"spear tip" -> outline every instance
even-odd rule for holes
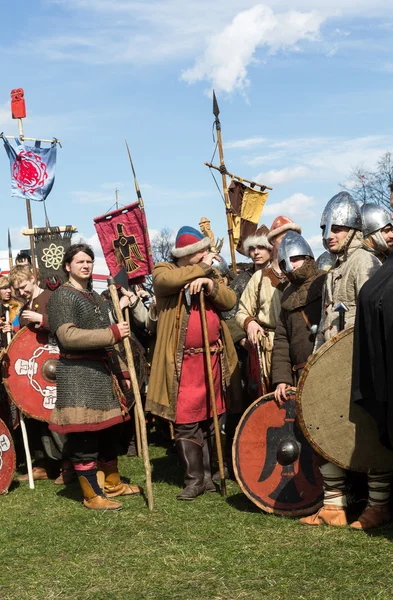
[[[214,89],[213,92],[213,114],[217,119],[220,112],[218,105],[217,99],[215,93]]]

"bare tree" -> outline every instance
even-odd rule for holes
[[[162,228],[159,233],[152,238],[151,243],[152,254],[154,262],[167,262],[171,260],[171,251],[174,245],[175,241],[174,236],[174,232],[168,228]]]
[[[369,202],[374,202],[390,210],[390,196],[391,194],[390,187],[393,183],[393,154],[387,151],[378,161],[375,171],[370,171],[360,166],[355,167],[350,175],[348,184],[340,184],[341,187],[350,193],[357,200],[362,203]]]

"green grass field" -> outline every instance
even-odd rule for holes
[[[393,599],[393,526],[379,530],[372,535],[345,529],[304,527],[294,520],[264,514],[246,499],[235,482],[228,482],[228,496],[225,500],[217,494],[207,494],[191,502],[178,502],[175,498],[180,486],[180,469],[175,456],[167,456],[164,448],[151,446],[156,510],[150,514],[142,497],[121,499],[125,509],[117,513],[98,513],[85,509],[81,503],[78,483],[59,488],[49,481],[37,482],[36,491],[29,491],[27,484],[13,485],[9,494],[0,498],[0,600],[53,600],[58,599],[93,600],[178,600],[228,600],[260,599],[279,600],[361,600]],[[142,459],[122,457],[121,473],[143,486],[144,478]]]

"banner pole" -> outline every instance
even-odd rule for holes
[[[33,235],[30,235],[30,247],[32,263],[32,268],[34,277],[37,283],[37,268],[35,256],[34,239]],[[27,215],[28,227],[30,230],[33,229],[32,217],[30,200],[26,197],[26,211]],[[24,141],[24,137],[23,126],[22,118],[18,118],[18,126],[19,136],[22,142]]]

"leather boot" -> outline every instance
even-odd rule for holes
[[[185,486],[183,490],[177,496],[177,500],[193,500],[199,495],[203,494],[205,490],[204,475],[203,454],[202,447],[197,443],[193,441],[185,439],[180,439],[176,441],[176,448],[185,466],[185,474],[184,478]]]
[[[72,461],[68,460],[63,460],[62,465],[59,476],[55,479],[53,483],[57,485],[67,485],[75,481],[76,477],[76,473],[74,469]]]
[[[81,487],[84,499],[83,503],[86,508],[94,510],[118,510],[122,509],[122,505],[119,502],[111,500],[102,495],[103,496],[99,495],[94,491],[86,477],[82,476],[78,476],[79,483]]]
[[[332,526],[345,526],[348,524],[346,516],[345,508],[340,506],[332,505],[324,505],[318,512],[314,514],[300,519],[299,522],[305,525],[316,526],[324,524]]]
[[[104,484],[104,494],[110,498],[125,495],[139,496],[143,490],[139,486],[125,483],[121,481],[119,471],[118,472],[117,460],[106,463],[99,463],[99,467],[103,472],[105,477]]]
[[[205,492],[216,492],[217,490],[215,485],[212,480],[211,465],[211,457],[209,445],[209,441],[206,439],[204,439],[202,448],[203,458],[204,476]]]
[[[387,523],[391,520],[390,507],[388,503],[386,503],[381,505],[367,506],[357,521],[353,522],[350,526],[352,529],[359,530],[368,530],[379,527]]]
[[[48,480],[49,478],[46,468],[43,466],[34,466],[32,470],[33,470],[33,479],[34,481],[41,480]],[[18,477],[17,476],[17,481],[22,483],[27,482],[29,481],[29,477],[27,473]]]

